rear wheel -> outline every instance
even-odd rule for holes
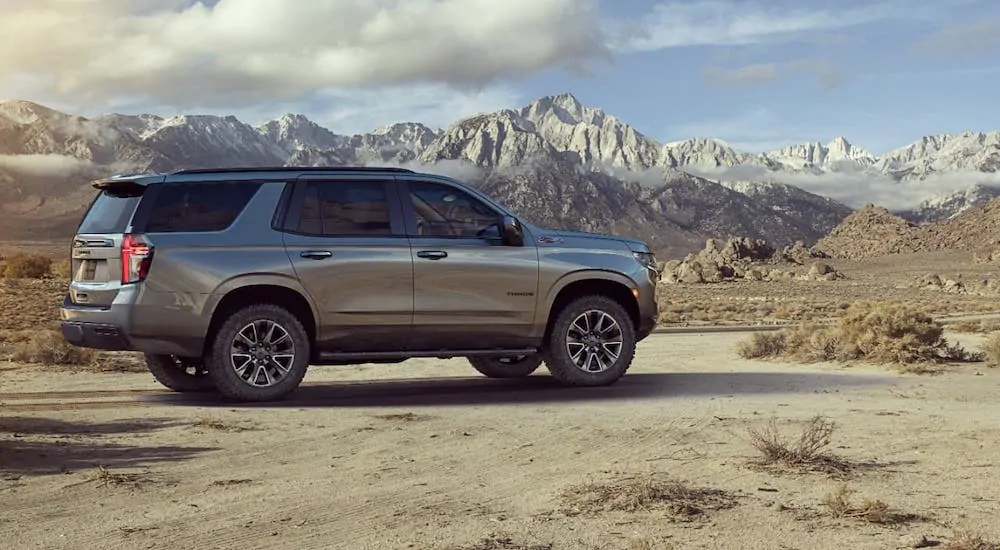
[[[203,362],[197,359],[183,358],[171,355],[151,354],[144,354],[146,366],[155,379],[164,386],[176,392],[207,392],[215,389],[212,379],[208,376],[208,372]]]
[[[480,373],[490,378],[518,378],[528,376],[537,370],[542,362],[541,354],[530,354],[507,357],[472,357],[468,358],[471,365]]]
[[[311,352],[310,340],[302,324],[296,316],[280,306],[269,304],[255,304],[240,309],[223,322],[215,334],[208,355],[209,375],[215,383],[217,390],[226,397],[238,401],[270,401],[284,398],[298,387],[305,375]]]
[[[558,312],[543,350],[545,362],[552,376],[565,385],[576,386],[601,386],[613,384],[625,374],[633,360],[636,344],[636,336],[633,322],[623,307],[613,299],[599,295],[579,297]]]

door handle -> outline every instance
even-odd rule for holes
[[[300,256],[304,258],[315,259],[323,259],[332,257],[333,253],[327,250],[309,250],[300,252]]]
[[[434,260],[442,259],[448,256],[447,252],[443,251],[420,251],[416,253],[418,257]]]

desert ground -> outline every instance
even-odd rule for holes
[[[654,334],[642,347],[631,372],[614,387],[583,390],[557,388],[545,374],[514,382],[480,378],[462,361],[415,360],[401,365],[314,369],[293,400],[267,406],[232,406],[162,391],[146,374],[68,373],[12,366],[4,370],[0,450],[4,476],[0,490],[0,537],[8,548],[411,548],[438,549],[543,548],[616,549],[655,548],[907,548],[925,540],[946,543],[966,529],[992,540],[1000,539],[995,513],[1000,499],[1000,430],[994,420],[1000,415],[1000,370],[961,365],[935,376],[901,375],[880,368],[758,363],[734,358],[733,348],[745,333],[690,334]],[[832,457],[801,468],[761,465],[748,428],[765,431],[773,419],[780,434],[794,440],[817,414],[834,422],[828,450]],[[646,486],[632,487],[629,478],[647,482],[662,477],[687,492],[644,502]],[[837,512],[824,501],[844,485],[855,492],[853,510]],[[885,518],[867,516],[864,500],[886,503]],[[587,484],[626,483],[609,494]]]
[[[239,405],[165,391],[128,355],[73,356],[32,334],[52,325],[65,284],[59,277],[0,280],[0,391],[0,536],[4,548],[307,548],[473,550],[758,548],[789,549],[938,547],[953,550],[985,550],[999,540],[1000,455],[1000,370],[988,360],[943,363],[917,370],[875,364],[743,359],[737,350],[756,333],[748,326],[833,317],[855,300],[872,299],[909,304],[950,323],[947,340],[975,351],[991,337],[969,325],[1000,310],[996,297],[909,288],[909,282],[931,271],[948,277],[993,278],[996,269],[942,254],[834,264],[848,278],[833,281],[741,282],[662,287],[662,310],[682,309],[639,347],[632,369],[618,384],[607,388],[573,389],[557,387],[544,370],[523,381],[491,380],[478,375],[464,360],[413,360],[402,364],[313,368],[291,400],[263,405]]]

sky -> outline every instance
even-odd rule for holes
[[[232,114],[254,125],[286,112],[301,113],[339,133],[360,133],[397,121],[418,121],[438,128],[478,112],[518,107],[547,94],[572,93],[584,104],[601,108],[660,142],[712,136],[746,151],[762,151],[796,143],[844,138],[876,154],[905,145],[924,135],[1000,129],[997,90],[1000,84],[1000,0],[979,0],[363,0],[0,0],[0,98],[32,100],[65,111],[87,116],[110,112],[171,114],[190,113]]]

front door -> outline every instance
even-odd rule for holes
[[[334,178],[300,178],[293,193],[285,227],[285,246],[297,276],[320,310],[320,325],[317,336],[320,350],[353,352],[376,351],[394,351],[404,348],[411,328],[413,305],[413,264],[409,244],[392,178],[353,176]]]
[[[502,214],[461,188],[443,182],[399,177],[401,200],[407,222],[413,258],[414,288],[414,312],[412,344],[417,350],[517,348],[531,345],[530,337],[535,317],[539,271],[537,248],[530,241],[521,246],[507,246],[500,244],[498,222]]]

